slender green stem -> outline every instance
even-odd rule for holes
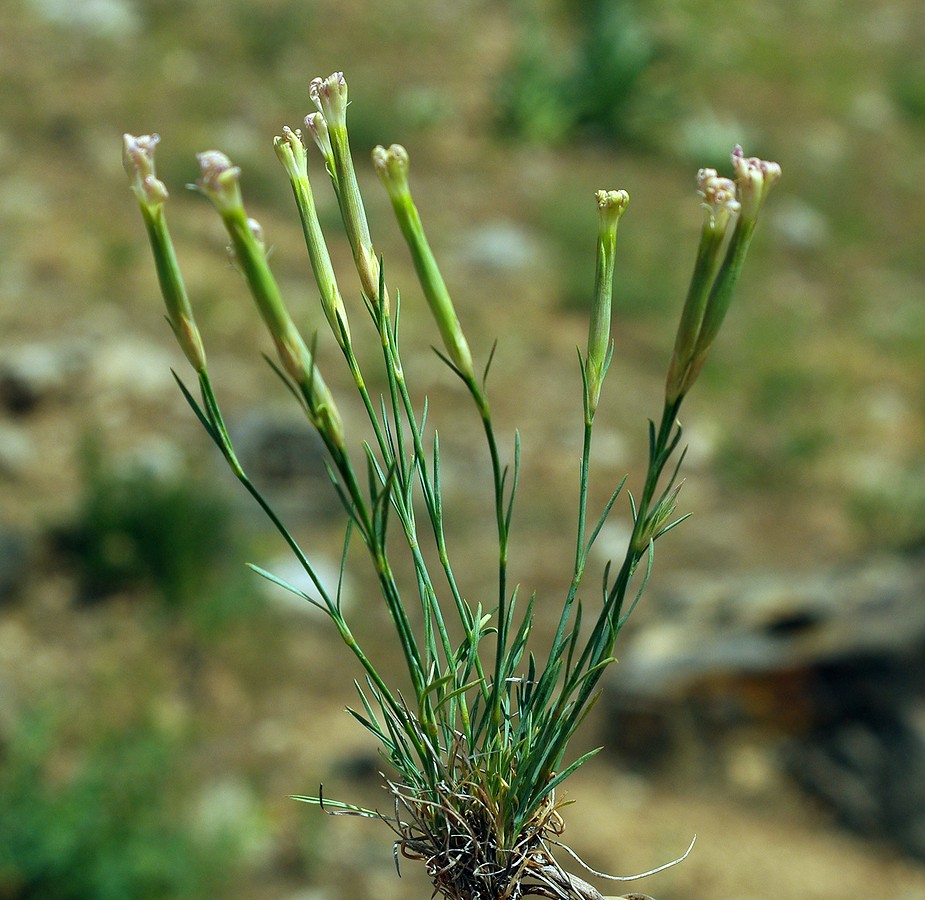
[[[380,303],[374,309],[381,336],[395,435],[395,441],[402,482],[400,515],[416,571],[421,583],[421,601],[426,625],[435,624],[440,638],[447,665],[452,663],[453,656],[452,647],[435,590],[418,542],[412,506],[404,501],[410,495],[411,485],[404,484],[405,477],[413,477],[412,470],[426,474],[426,464],[419,432],[405,384],[397,344],[391,328],[387,307]],[[405,445],[403,420],[412,432],[414,467],[409,467]],[[442,675],[433,640],[424,640],[430,660],[436,668],[436,677]]]
[[[658,430],[652,429],[648,469],[642,494],[636,510],[633,530],[623,562],[571,676],[563,683],[557,710],[563,714],[567,703],[575,702],[567,719],[574,721],[590,698],[603,672],[602,663],[609,659],[620,627],[620,615],[627,591],[639,562],[646,552],[651,552],[650,544],[654,536],[644,538],[650,523],[648,516],[655,493],[665,467],[680,437],[680,431],[676,430],[677,416],[683,397],[666,403]]]
[[[507,582],[509,531],[509,517],[505,508],[504,485],[505,479],[487,397],[474,378],[469,377],[464,379],[479,412],[488,446],[493,475],[495,508],[499,550],[498,565],[498,592],[497,637],[494,671],[494,682],[491,689],[492,718],[497,726],[502,724],[501,704],[504,690],[503,679],[504,663],[508,642],[508,617]]]
[[[211,427],[210,432],[222,451],[233,473],[256,502],[295,555],[319,592],[331,618],[344,642],[354,654],[391,710],[402,720],[406,717],[406,713],[356,640],[299,544],[265,498],[252,482],[239,462],[230,443],[214,390],[207,372],[203,370],[198,374],[206,418]],[[426,759],[425,747],[418,741],[415,749],[421,756],[422,760]],[[415,743],[414,729],[405,728],[408,737]]]
[[[467,640],[475,644],[478,638],[472,612],[460,592],[450,560],[445,537],[442,509],[442,498],[427,469],[422,433],[417,423],[412,402],[401,368],[397,367],[395,383],[400,395],[413,440],[418,466],[418,472],[426,505],[431,521],[439,559]],[[480,687],[488,695],[480,658],[476,654],[474,659]],[[435,605],[441,636],[447,635],[439,605]],[[464,712],[466,707],[465,697],[461,695],[460,702]],[[390,353],[397,355],[397,346],[392,345]],[[448,655],[448,664],[453,656]],[[464,678],[469,676],[464,671]]]
[[[562,642],[575,599],[582,580],[589,550],[585,543],[587,504],[591,446],[593,426],[593,418],[586,417],[584,428],[583,443],[579,485],[578,518],[576,540],[576,552],[572,579],[551,647],[550,662],[561,652]]]

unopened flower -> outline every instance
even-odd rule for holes
[[[347,85],[343,72],[335,72],[326,78],[315,77],[309,85],[309,96],[323,116],[330,128],[346,128],[346,110],[348,103],[348,92]]]
[[[159,284],[166,309],[168,321],[184,354],[197,372],[202,373],[206,368],[206,357],[200,333],[196,324],[167,226],[164,211],[164,204],[168,195],[163,183],[158,180],[155,173],[154,156],[159,137],[155,134],[136,137],[125,133],[123,137],[123,162],[130,181],[131,188],[138,201],[155,260]]]
[[[781,178],[781,168],[777,163],[767,161],[754,157],[745,157],[741,146],[736,145],[732,153],[732,162],[735,173],[743,219],[754,222],[770,190]]]
[[[332,397],[322,377],[316,370],[314,360],[292,319],[268,263],[263,230],[257,221],[247,216],[240,191],[240,169],[232,164],[228,157],[216,150],[197,155],[202,175],[195,185],[212,203],[221,216],[231,242],[230,252],[247,283],[254,301],[276,347],[281,366],[297,385],[304,399],[310,419],[329,443],[343,447],[344,436],[342,424]]]
[[[624,190],[599,190],[594,194],[599,210],[602,223],[609,233],[611,227],[615,232],[617,223],[627,208],[629,201],[629,194]]]
[[[275,136],[273,144],[276,154],[291,180],[307,177],[307,163],[305,147],[301,138],[301,131],[292,129],[288,126],[283,126],[281,136]]]
[[[707,215],[707,223],[710,228],[716,231],[724,231],[741,208],[736,196],[737,192],[735,182],[728,178],[720,177],[715,169],[705,168],[698,171],[698,192],[703,200],[703,206]]]
[[[165,202],[168,197],[168,192],[163,182],[156,178],[154,166],[154,151],[160,140],[159,135],[155,134],[137,136],[123,134],[123,165],[129,177],[133,193],[142,205],[152,207]]]
[[[353,164],[346,127],[347,85],[342,72],[337,72],[326,78],[314,78],[308,91],[320,113],[306,118],[306,126],[312,133],[324,156],[336,193],[346,234],[350,243],[364,295],[371,304],[381,304],[386,311],[389,306],[387,292],[380,296],[380,266],[372,244],[368,223]]]
[[[274,148],[289,177],[299,214],[314,276],[320,292],[323,311],[335,337],[342,349],[346,349],[350,334],[346,311],[337,283],[330,257],[318,217],[308,173],[305,148],[300,131],[284,126],[282,134],[274,139]]]
[[[449,293],[425,235],[419,214],[411,196],[408,180],[409,158],[406,148],[394,143],[387,149],[378,145],[372,152],[373,164],[389,195],[400,228],[412,257],[418,278],[441,335],[448,357],[459,372],[468,380],[474,382],[474,373],[471,353]]]
[[[696,266],[680,326],[667,382],[666,397],[670,404],[680,400],[689,390],[701,371],[730,306],[756,224],[758,213],[770,190],[780,178],[781,170],[778,164],[744,156],[742,149],[738,144],[731,154],[736,176],[736,201],[729,198],[730,184],[728,179],[718,178],[712,170],[700,170],[700,192],[710,209],[703,233]],[[739,209],[734,228],[730,228],[734,203]]]
[[[618,223],[629,203],[629,194],[622,190],[598,190],[595,195],[599,213],[599,227],[594,295],[592,300],[587,351],[585,362],[585,379],[587,387],[587,415],[592,419],[597,407],[603,379],[607,368],[610,351],[610,332],[614,266]]]
[[[372,160],[375,170],[391,196],[395,194],[399,195],[408,190],[408,176],[410,161],[406,148],[398,144],[393,144],[387,149],[380,145],[375,147],[372,153]]]
[[[196,154],[200,169],[200,177],[194,186],[209,198],[221,214],[244,209],[239,183],[241,171],[239,167],[233,165],[228,157],[219,151],[212,150]]]
[[[334,153],[328,128],[325,118],[320,112],[310,113],[305,118],[304,123],[321,153],[330,176],[334,179],[336,189],[336,171],[334,163]]]

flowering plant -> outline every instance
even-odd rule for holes
[[[596,517],[589,519],[588,498],[593,427],[612,353],[611,304],[618,224],[630,200],[624,190],[596,192],[600,220],[587,349],[579,353],[583,431],[574,568],[551,643],[539,654],[529,648],[536,607],[508,585],[508,548],[519,469],[519,438],[509,465],[502,460],[486,389],[488,367],[477,377],[469,344],[424,232],[408,183],[409,157],[403,146],[375,147],[372,162],[386,189],[442,343],[438,353],[471,398],[486,439],[498,550],[496,598],[486,605],[469,601],[460,591],[445,536],[439,437],[425,429],[426,407],[416,408],[405,380],[399,341],[399,294],[392,297],[371,238],[347,137],[347,82],[339,72],[311,83],[310,95],[318,110],[304,120],[332,184],[354,260],[365,309],[381,349],[386,395],[373,399],[354,348],[354,334],[316,212],[302,132],[285,127],[273,146],[291,184],[324,314],[366,411],[369,438],[354,447],[312,352],[290,315],[268,262],[262,228],[244,211],[239,170],[219,151],[200,153],[197,189],[212,203],[227,229],[232,253],[277,350],[277,370],[328,449],[330,479],[345,511],[344,560],[351,536],[358,535],[369,555],[411,682],[410,698],[386,682],[352,632],[342,603],[343,569],[336,590],[327,588],[310,559],[244,470],[233,449],[210,377],[202,342],[163,214],[168,192],[154,171],[156,135],[124,136],[124,162],[148,232],[169,323],[199,382],[199,399],[177,379],[189,404],[237,477],[286,541],[315,587],[310,594],[253,565],[254,571],[323,611],[365,672],[354,717],[375,736],[392,771],[386,782],[395,804],[389,814],[319,797],[298,797],[332,812],[377,818],[394,830],[396,853],[423,861],[437,893],[447,898],[517,898],[528,895],[577,900],[601,900],[600,892],[557,862],[553,847],[575,855],[558,839],[564,829],[555,790],[597,750],[565,762],[568,744],[596,699],[619,632],[637,605],[651,570],[655,542],[686,517],[677,515],[682,430],[677,417],[684,399],[701,371],[730,304],[762,204],[780,174],[779,166],[733,152],[734,181],[701,169],[698,186],[706,213],[696,260],[671,359],[661,419],[650,423],[648,471],[639,495],[628,495],[633,527],[623,559],[605,569],[601,599],[592,603],[579,596],[590,551],[624,487],[625,477]],[[411,596],[394,575],[389,527],[394,521],[416,576]],[[436,551],[436,568],[426,561],[420,545],[427,531]]]

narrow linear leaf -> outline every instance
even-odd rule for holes
[[[199,405],[177,373],[171,368],[171,373],[179,388],[187,402],[195,414],[197,418],[211,438],[221,447],[221,444],[215,431],[212,425]]]
[[[270,582],[278,586],[309,603],[330,616],[331,614],[330,608],[283,579],[252,563],[246,563],[247,567],[260,576]],[[317,576],[313,576],[313,582]]]

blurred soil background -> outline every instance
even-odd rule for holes
[[[581,413],[575,345],[584,345],[597,228],[593,191],[625,187],[633,198],[620,230],[614,330],[617,348],[598,418],[591,504],[601,505],[624,472],[638,491],[648,417],[659,415],[664,373],[701,223],[694,174],[707,164],[727,173],[730,146],[780,162],[785,176],[771,197],[725,330],[683,416],[690,448],[680,506],[695,516],[661,543],[651,586],[576,749],[608,748],[569,783],[566,839],[594,868],[628,875],[676,857],[699,835],[686,863],[634,886],[663,900],[925,898],[925,733],[922,547],[925,543],[925,253],[925,13],[919,0],[715,3],[710,0],[330,2],[326,0],[2,0],[0,29],[0,898],[246,898],[280,900],[428,897],[429,887],[414,862],[395,878],[389,832],[374,823],[326,816],[287,797],[300,792],[382,806],[374,747],[348,714],[356,668],[326,622],[259,583],[242,562],[291,573],[282,545],[238,490],[177,390],[170,367],[192,380],[165,324],[141,221],[120,165],[120,134],[160,132],[159,173],[170,189],[169,218],[224,408],[244,459],[322,569],[337,573],[342,524],[315,442],[260,354],[269,348],[208,204],[182,187],[196,178],[195,151],[220,148],[241,166],[248,210],[263,223],[279,279],[306,334],[320,329],[319,360],[339,399],[350,395],[347,375],[323,325],[287,183],[270,146],[273,135],[309,113],[308,80],[342,68],[350,84],[350,131],[376,243],[392,285],[403,288],[406,372],[440,432],[451,543],[468,597],[490,597],[493,529],[484,452],[468,399],[429,349],[438,340],[367,154],[376,143],[407,145],[416,200],[478,359],[499,339],[489,389],[500,434],[523,434],[522,486],[512,549],[513,579],[537,594],[540,620],[550,628],[570,574]],[[346,595],[360,637],[387,671],[399,672],[387,620],[359,553],[349,566]],[[312,152],[314,186],[357,334],[365,315],[325,174]],[[590,598],[608,554],[621,555],[629,509],[621,501],[587,578]],[[360,414],[343,400],[352,439],[360,444]]]

